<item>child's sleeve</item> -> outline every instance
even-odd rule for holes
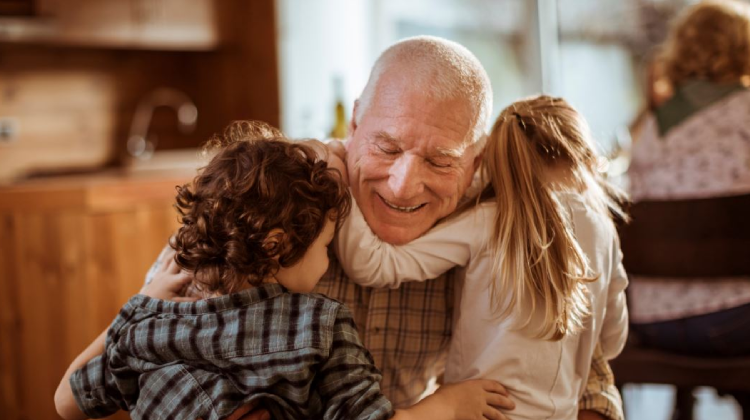
[[[133,316],[134,307],[128,302],[123,307],[109,328],[106,337],[104,353],[92,359],[79,369],[72,373],[69,380],[72,392],[78,406],[84,414],[91,418],[100,418],[108,416],[119,410],[128,408],[123,392],[128,393],[129,397],[137,396],[138,382],[138,376],[133,374],[135,372],[126,372],[121,369],[117,377],[112,371],[110,360],[118,358],[116,344],[123,328]]]
[[[374,364],[373,358],[360,341],[352,316],[346,307],[342,305],[338,308],[332,335],[332,341],[329,356],[318,372],[319,380],[318,389],[322,398],[325,409],[322,419],[335,420],[368,419],[375,420],[391,418],[394,414],[393,408],[389,400],[382,394],[379,384],[382,376]]]
[[[349,278],[362,286],[398,288],[401,282],[410,281],[423,281],[435,278],[454,267],[466,265],[472,256],[477,253],[492,226],[495,210],[493,205],[483,203],[452,218],[437,224],[422,236],[404,245],[395,245],[384,242],[372,232],[357,204],[353,200],[351,213],[342,224],[334,243],[334,248],[340,263]]]
[[[121,408],[120,404],[121,396],[118,389],[113,382],[113,377],[107,366],[106,353],[92,359],[85,365],[73,373],[70,378],[70,383],[77,405],[86,416],[90,418],[103,418],[115,413]]]
[[[628,284],[628,279],[622,261],[623,257],[619,243],[619,239],[615,233],[615,243],[613,249],[612,261],[613,261],[607,297],[607,304],[600,339],[604,357],[608,360],[612,359],[618,355],[624,347],[627,340],[629,321],[625,290]]]

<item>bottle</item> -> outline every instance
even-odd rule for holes
[[[334,78],[334,94],[336,99],[335,112],[335,122],[329,134],[331,138],[344,140],[347,135],[347,122],[346,113],[343,100],[343,78],[339,75]]]

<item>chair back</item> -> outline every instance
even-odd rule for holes
[[[644,201],[633,204],[630,209],[632,223],[618,227],[624,257],[623,264],[630,275],[658,278],[704,279],[741,276],[750,278],[750,195],[704,199],[665,201]],[[718,389],[750,391],[750,357],[732,358],[707,358],[679,355],[663,351],[641,347],[636,340],[630,340],[620,356],[610,362],[617,383],[660,383],[683,387],[710,386]]]
[[[630,209],[632,222],[618,228],[624,255],[623,264],[629,274],[653,277],[692,278],[750,276],[750,194],[738,196],[701,199],[662,201],[644,201],[633,204]]]

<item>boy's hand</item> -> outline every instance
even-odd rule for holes
[[[499,409],[511,410],[515,408],[514,402],[510,400],[507,390],[496,381],[479,379],[450,384],[441,386],[434,394],[427,398],[434,398],[439,399],[440,403],[447,412],[451,413],[450,418],[465,420],[488,419],[495,420],[507,420],[507,417]]]
[[[329,152],[336,156],[343,161],[346,161],[346,148],[343,141],[330,141],[324,145],[328,148]]]
[[[178,266],[174,259],[175,253],[173,249],[170,248],[162,253],[159,258],[162,262],[153,274],[152,280],[141,288],[140,293],[153,298],[178,302],[192,302],[200,299],[194,296],[188,297],[184,296],[184,292],[193,280],[192,274],[184,271]]]
[[[340,141],[333,140],[327,143],[312,139],[302,142],[306,145],[312,148],[316,153],[319,159],[327,161],[328,167],[337,169],[341,174],[342,179],[348,187],[348,176],[345,161],[345,156],[346,152],[343,145]]]

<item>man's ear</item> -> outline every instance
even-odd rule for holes
[[[473,170],[476,171],[481,165],[485,151],[485,147],[487,139],[486,135],[481,139],[473,144],[474,149],[475,147],[475,157],[473,163]]]
[[[482,149],[475,157],[473,163],[473,167],[474,171],[478,170],[480,168],[483,158],[484,153],[484,149]]]
[[[278,228],[273,228],[268,234],[262,243],[262,247],[265,252],[274,259],[278,259],[283,247],[283,243],[285,242],[286,238],[286,234],[282,229]]]
[[[351,139],[353,136],[357,128],[357,123],[356,118],[359,105],[359,99],[354,101],[352,115],[349,122],[347,140]],[[353,142],[347,141],[346,144],[347,148]]]

